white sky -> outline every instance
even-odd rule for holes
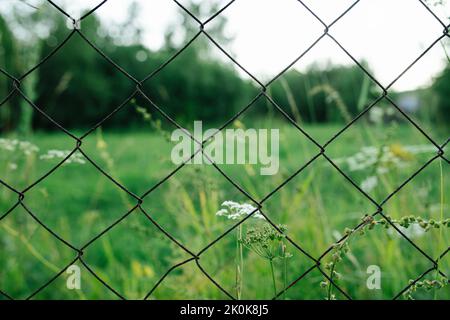
[[[443,26],[416,0],[361,0],[353,9],[330,29],[331,34],[353,55],[360,60],[367,60],[376,77],[386,86],[427,47],[442,34]],[[263,79],[268,79],[276,75],[305,50],[323,31],[323,26],[295,0],[238,0],[222,13],[228,18],[227,32],[234,37],[234,41],[225,46],[246,69]],[[156,49],[162,44],[164,31],[168,25],[177,21],[177,12],[181,9],[171,0],[137,0],[141,7],[140,14],[137,21],[144,30],[144,41],[149,48]],[[432,79],[443,67],[446,61],[445,52],[441,44],[437,44],[429,53],[393,87],[398,90],[408,90],[429,84]],[[329,62],[343,64],[353,63],[329,38],[325,38],[295,65],[300,71],[312,63],[322,64]],[[349,0],[303,0],[325,23],[330,23],[355,1]],[[127,12],[127,7],[131,0],[109,0],[97,13],[106,24],[123,21]],[[81,0],[75,1],[53,0],[76,17],[81,8],[92,8],[101,0]],[[450,2],[445,5],[432,8],[445,24],[450,24]],[[447,36],[446,45],[450,52],[450,40]],[[187,0],[179,0],[182,4],[186,4]],[[228,0],[220,0],[225,5]],[[203,0],[202,3],[207,3],[211,0]]]

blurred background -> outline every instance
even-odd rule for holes
[[[137,201],[93,166],[97,165],[135,195],[142,195],[177,168],[169,159],[174,144],[169,137],[175,127],[157,111],[156,106],[184,127],[192,129],[194,120],[202,120],[205,127],[220,127],[246,106],[250,107],[226,128],[280,129],[280,172],[273,176],[260,176],[258,165],[218,165],[255,200],[262,200],[321,150],[291,122],[304,129],[318,144],[327,144],[326,152],[351,180],[376,201],[382,201],[436,154],[449,137],[450,38],[441,34],[450,19],[450,4],[446,1],[348,1],[304,0],[304,4],[328,25],[354,6],[329,29],[332,37],[321,37],[325,27],[297,0],[237,0],[215,17],[228,1],[219,0],[197,1],[108,1],[80,22],[80,33],[73,33],[71,20],[45,0],[4,0],[0,1],[0,179],[17,190],[25,190],[24,206],[15,206],[18,196],[4,185],[0,185],[0,290],[16,298],[26,298],[72,261],[77,254],[39,225],[38,220],[78,249],[132,209]],[[277,224],[286,225],[288,235],[315,259],[364,217],[378,209],[326,160],[320,157],[264,203],[263,211]],[[230,184],[215,168],[207,165],[185,167],[144,198],[144,211],[191,251],[197,252],[238,222],[216,215],[226,200],[249,205],[253,201]],[[141,210],[135,210],[124,221],[86,248],[86,263],[119,293],[130,298],[143,298],[170,267],[189,258],[188,254],[161,233]],[[333,267],[327,271],[350,297],[366,299],[391,299],[433,264],[378,216],[375,229],[350,237],[349,249],[338,263],[328,254]],[[268,260],[242,244],[249,231],[264,227],[267,222],[248,219],[237,234],[233,232],[205,252],[201,262],[214,279],[238,298],[271,298],[315,263],[284,238],[273,245],[289,252]],[[404,233],[413,238],[432,259],[438,259],[449,246],[448,163],[438,157],[386,203],[384,214],[391,216]],[[209,298],[226,297],[191,262],[173,270],[149,297],[154,299]],[[36,298],[117,298],[84,268],[82,290],[66,290],[64,274],[37,294]],[[346,297],[315,269],[282,296],[287,299],[338,299]],[[440,258],[440,270],[426,275],[431,288],[407,292],[406,298],[450,298],[450,290],[440,287],[450,269],[450,260],[446,254]],[[99,1],[59,1],[53,3],[74,18],[82,17],[98,5]],[[368,265],[380,265],[384,277],[381,290],[368,290],[365,284]],[[376,104],[336,139],[329,140],[376,100]],[[21,79],[20,89],[27,99],[18,94],[9,75]],[[69,159],[45,180],[38,180],[71,154]],[[142,95],[133,95],[136,85],[132,79],[143,80]],[[83,137],[82,151],[73,152],[77,137]],[[199,24],[193,16],[206,23],[205,33],[199,33]],[[259,95],[262,84],[267,84],[267,98]],[[402,74],[424,51],[428,51],[406,73]],[[383,98],[381,85],[389,89],[389,99]],[[97,127],[98,122],[121,106],[119,110]],[[407,120],[409,116],[428,136]],[[259,279],[267,277],[267,287]]]

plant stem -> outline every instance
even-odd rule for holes
[[[239,258],[241,262],[241,282],[239,286],[240,287],[241,295],[242,296],[243,287],[244,279],[244,247],[242,243],[242,225],[239,225]]]
[[[284,289],[283,287],[284,292],[283,295],[283,299],[286,300],[286,295],[287,279],[287,258],[285,257],[283,258],[284,262],[284,274],[283,276],[284,280],[283,278],[284,285],[283,283]]]
[[[275,276],[273,263],[273,259],[272,258],[270,259],[269,260],[271,270],[272,280],[273,282],[274,296],[278,295],[277,294],[276,281]]]
[[[241,238],[242,240],[242,227],[243,226],[239,225],[237,230],[236,237],[236,295],[238,300],[242,299],[241,298],[242,280],[243,256]]]
[[[334,271],[336,264],[337,263],[333,263],[331,270],[330,278],[329,282],[328,293],[328,300],[331,300],[332,292],[332,282]]]
[[[239,246],[240,270],[240,286],[239,284],[240,292],[240,296],[242,296],[243,287],[244,269],[243,249],[242,238],[242,225],[239,225]]]
[[[283,262],[283,299],[286,300],[286,296],[287,278],[287,263],[286,250],[286,246],[283,242],[281,245],[283,258],[282,256]]]
[[[440,175],[440,221],[444,221],[444,179],[442,163],[442,159],[439,159]],[[442,228],[443,230],[442,226],[439,230],[439,241],[438,248],[442,247],[443,240],[442,233]],[[435,279],[437,280],[439,276],[439,265],[436,269],[436,274]],[[434,300],[437,300],[437,289],[434,289]],[[437,264],[439,264],[439,255],[438,257]]]

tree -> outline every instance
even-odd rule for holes
[[[7,53],[12,56],[8,59],[14,59],[16,67],[13,74],[17,77],[21,76],[33,68],[39,61],[40,55],[40,47],[43,39],[47,37],[47,32],[51,26],[53,19],[49,15],[56,10],[48,10],[48,3],[41,1],[36,1],[34,5],[30,5],[27,1],[23,0],[17,2],[13,2],[8,8],[4,18],[6,23],[11,31],[11,36],[14,40],[14,52]],[[32,128],[33,109],[25,99],[19,98],[20,112],[17,127],[18,131],[23,134],[29,134]],[[37,80],[37,72],[32,72],[26,76],[21,83],[21,91],[32,101],[36,100],[36,95],[35,88]]]
[[[6,72],[10,74],[17,74],[17,68],[16,41],[13,34],[9,28],[7,23],[4,18],[0,14],[0,67]],[[0,107],[0,131],[7,131],[12,129],[14,125],[15,111],[18,109],[14,107],[17,100],[12,97]],[[12,89],[12,82],[10,78],[2,74],[0,78],[0,101],[6,98]]]

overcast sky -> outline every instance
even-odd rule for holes
[[[418,0],[361,0],[353,9],[330,29],[331,34],[353,55],[358,59],[368,61],[377,78],[385,85],[389,83],[433,42],[443,33],[443,27],[422,5]],[[228,18],[227,34],[234,36],[234,41],[225,46],[236,58],[239,62],[251,72],[264,79],[274,76],[298,56],[316,39],[323,33],[323,27],[297,0],[237,0],[222,13]],[[144,30],[145,45],[155,50],[162,44],[164,31],[169,24],[176,22],[177,12],[181,9],[171,0],[140,0],[141,10],[137,21]],[[431,80],[443,67],[446,60],[445,52],[442,45],[438,44],[413,68],[393,88],[400,90],[407,90],[427,85]],[[328,62],[346,64],[352,63],[344,52],[327,38],[323,38],[320,43],[294,66],[301,70],[313,63],[324,63]],[[303,0],[327,24],[334,20],[355,1],[349,0]],[[109,0],[97,13],[105,23],[120,22],[126,17],[127,6],[132,0]],[[76,16],[80,10],[95,6],[101,0],[79,0],[75,1],[53,0]],[[445,6],[431,7],[445,24],[449,24],[450,6],[448,2]],[[446,46],[450,50],[450,39],[446,37]],[[188,0],[179,0],[184,5]],[[229,1],[221,0],[224,5]],[[205,4],[211,0],[202,0]]]

